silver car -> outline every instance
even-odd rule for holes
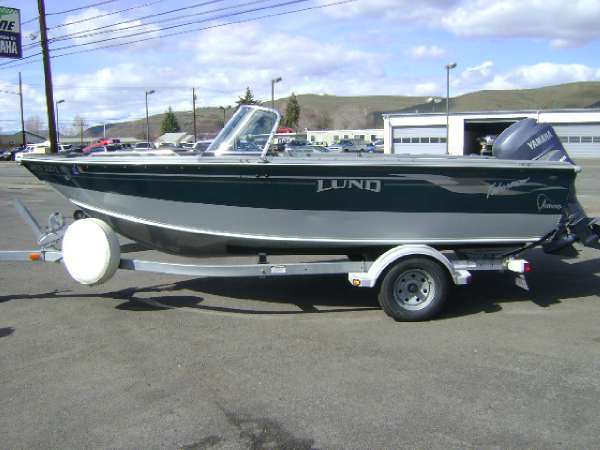
[[[365,142],[359,142],[345,139],[340,141],[336,144],[334,144],[328,147],[329,151],[334,152],[363,152],[367,150],[367,146]]]

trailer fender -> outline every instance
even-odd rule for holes
[[[367,272],[356,272],[347,274],[349,281],[353,286],[360,287],[374,287],[382,274],[399,260],[409,257],[423,256],[433,259],[445,267],[451,280],[458,285],[469,284],[471,277],[470,271],[459,269],[455,269],[451,261],[441,252],[427,245],[402,245],[389,250],[374,261]]]

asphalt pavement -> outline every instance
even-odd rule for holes
[[[73,282],[60,264],[0,263],[0,449],[421,449],[599,448],[600,433],[600,252],[585,249],[576,260],[547,256],[536,250],[527,255],[534,268],[529,277],[530,293],[517,288],[502,273],[477,275],[472,286],[454,288],[446,310],[438,320],[421,323],[395,323],[378,308],[375,291],[350,287],[344,276],[277,279],[197,279],[119,271],[108,284],[89,288]],[[33,179],[17,164],[0,163],[0,250],[34,248],[33,236],[11,206],[11,198],[19,197],[41,221],[56,209],[69,216],[73,208],[53,191]],[[600,215],[600,161],[581,161],[584,171],[577,187],[588,213]],[[140,252],[146,260],[158,256],[153,252]]]

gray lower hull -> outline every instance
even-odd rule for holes
[[[230,253],[245,250],[271,250],[289,253],[311,253],[316,250],[342,254],[356,253],[370,249],[383,249],[402,244],[414,243],[427,244],[439,247],[499,246],[536,241],[555,228],[561,215],[531,214],[433,213],[287,210],[240,207],[205,204],[194,204],[87,190],[63,185],[53,185],[55,189],[90,215],[107,221],[121,234],[150,247],[177,254],[200,255]]]

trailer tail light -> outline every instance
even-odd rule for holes
[[[531,264],[527,261],[523,259],[513,259],[508,261],[507,268],[509,270],[516,273],[528,273],[532,271]]]
[[[32,261],[40,261],[42,260],[42,256],[41,253],[37,253],[38,252],[34,253],[30,253],[29,256],[29,260]]]

